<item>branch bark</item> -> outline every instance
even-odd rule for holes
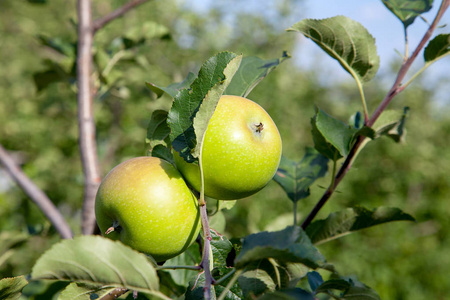
[[[95,32],[103,27],[113,20],[121,16],[130,10],[144,3],[150,1],[148,0],[132,0],[121,7],[112,12],[107,15],[100,18],[94,21],[93,26],[93,31],[95,35]]]
[[[8,173],[22,189],[40,209],[49,220],[64,240],[65,239],[70,239],[73,235],[69,226],[60,212],[42,190],[33,183],[15,162],[5,149],[0,145],[0,161]]]
[[[82,233],[88,235],[94,233],[95,223],[95,215],[94,210],[96,193],[101,180],[99,168],[95,135],[95,126],[93,112],[93,93],[91,77],[92,71],[92,54],[93,36],[91,0],[78,0],[77,10],[78,14],[78,44],[77,73],[78,93],[77,97],[78,105],[78,118],[79,134],[80,152],[84,175],[85,184],[84,189],[84,196],[82,212]]]

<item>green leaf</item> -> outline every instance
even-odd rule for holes
[[[301,199],[308,197],[310,193],[310,186],[319,178],[324,176],[328,169],[328,159],[319,153],[314,149],[308,147],[302,160],[297,162],[282,156],[280,164],[276,173],[274,179],[284,190],[292,201],[296,202]]]
[[[152,114],[149,124],[147,128],[147,133],[146,142],[149,146],[148,154],[152,156],[161,158],[173,163],[173,156],[170,149],[170,138],[169,140],[170,129],[167,124],[167,118],[168,112],[163,110],[155,110]]]
[[[177,83],[173,83],[166,87],[161,87],[149,82],[146,83],[147,87],[156,94],[158,98],[162,96],[165,92],[173,98],[177,95],[180,90],[184,89],[189,87],[197,77],[194,73],[190,72],[189,72],[188,76],[181,82]]]
[[[382,0],[383,3],[394,15],[398,17],[403,24],[405,28],[412,24],[417,16],[430,10],[432,7],[433,0]]]
[[[305,19],[293,25],[288,31],[298,31],[313,41],[329,55],[340,63],[342,67],[354,77],[359,82],[366,82],[372,79],[375,75],[379,66],[379,60],[373,36],[359,23],[344,16],[337,16],[335,17],[320,20],[310,19]]]
[[[316,221],[312,223],[307,227],[306,232],[314,244],[321,244],[348,234],[352,232],[388,222],[399,221],[414,221],[415,219],[410,215],[397,208],[381,207],[371,210],[361,207],[357,207],[353,208],[348,208],[342,211],[332,213],[325,219]]]
[[[322,277],[319,272],[313,271],[312,272],[308,272],[307,276],[308,282],[310,286],[312,291],[316,291],[319,286],[324,282]]]
[[[174,165],[175,165],[175,163],[172,152],[171,151],[168,147],[161,145],[156,145],[152,150],[147,153],[151,156],[160,158],[169,162]]]
[[[450,54],[450,34],[440,34],[430,41],[424,51],[424,57],[426,64],[430,64],[439,59],[445,56]]]
[[[380,298],[378,294],[374,290],[360,282],[354,278],[338,276],[335,278],[331,279],[324,282],[316,289],[316,293],[324,293],[330,295],[335,295],[330,291],[335,290],[342,291],[343,293],[337,296],[339,299],[374,300],[379,300]]]
[[[52,49],[58,52],[59,53],[69,57],[75,57],[76,51],[76,44],[74,43],[68,42],[59,37],[48,37],[44,35],[38,35],[37,38],[39,42],[43,45]]]
[[[396,142],[399,142],[403,140],[406,134],[406,130],[405,125],[406,125],[406,121],[409,115],[409,107],[404,107],[403,111],[399,110],[390,110],[383,112],[383,113],[373,126],[373,128],[376,132],[375,138],[386,136],[392,139]]]
[[[214,267],[226,267],[227,265],[227,259],[228,255],[233,248],[233,247],[230,241],[224,236],[220,235],[212,229],[210,232],[212,240],[211,241],[211,247],[213,254],[213,259]]]
[[[124,38],[134,42],[135,45],[140,44],[148,40],[164,38],[168,38],[170,36],[170,32],[168,28],[161,24],[151,21],[146,21],[140,24],[131,28],[124,34]]]
[[[159,289],[158,279],[155,268],[145,255],[135,251],[119,242],[98,236],[83,236],[77,237],[72,240],[65,240],[55,245],[41,256],[33,267],[31,275],[33,279],[50,279],[68,281],[74,281],[98,285],[108,285],[116,287],[122,287],[147,293],[153,293]]]
[[[16,248],[20,247],[22,245],[28,240],[29,236],[20,232],[6,231],[4,231],[0,233],[0,267],[7,261],[9,257],[14,254]]]
[[[243,268],[249,264],[264,259],[272,258],[281,263],[301,263],[311,268],[316,268],[324,264],[325,260],[323,256],[312,244],[305,232],[300,227],[292,226],[281,231],[273,232],[262,232],[250,235],[244,238],[242,248],[235,261],[235,267],[239,269]]]
[[[264,60],[257,57],[244,57],[236,73],[224,94],[231,95],[235,95],[245,97],[271,72],[279,65],[291,56],[284,52],[280,58],[268,60]]]
[[[190,88],[183,89],[176,95],[168,116],[168,124],[171,129],[170,138],[172,143],[172,147],[185,159],[190,162],[195,160],[190,151],[195,148],[197,143],[193,122],[203,100],[208,97],[207,103],[203,109],[206,113],[201,116],[207,115],[210,111],[211,107],[215,107],[214,102],[220,98],[221,93],[226,87],[231,79],[224,72],[228,70],[229,64],[234,65],[235,59],[239,59],[236,54],[228,52],[222,52],[207,60],[202,66],[197,77],[190,86]],[[198,121],[200,125],[209,120],[202,119]]]
[[[163,110],[155,110],[152,114],[149,124],[147,128],[147,135],[146,142],[150,145],[151,149],[157,145],[161,145],[168,146],[167,140],[170,133],[170,129],[166,123],[168,112]]]
[[[257,296],[267,292],[275,291],[276,287],[276,283],[274,279],[275,275],[275,271],[273,266],[265,259],[260,261],[249,264],[245,267],[245,272],[239,276],[238,281],[242,289],[246,299],[248,296],[253,295]]]
[[[63,81],[67,78],[66,76],[54,70],[45,70],[47,71],[38,72],[34,73],[33,76],[34,83],[38,92],[43,90],[47,88],[50,84]]]
[[[107,286],[105,287],[100,287],[96,285],[93,285],[81,283],[71,283],[62,291],[57,300],[83,300],[100,299],[104,296],[116,289],[116,287]]]
[[[191,281],[187,289],[183,299],[188,300],[201,300],[205,299],[204,296],[203,290],[205,279],[204,273],[203,273]],[[227,292],[224,299],[227,300],[240,300],[244,299],[243,294],[241,289],[236,282]],[[212,285],[211,290],[211,299],[217,299],[225,289],[225,285],[227,284],[229,280],[221,283],[220,284]]]
[[[311,121],[313,138],[316,150],[326,157],[334,161],[342,157],[347,156],[354,140],[356,134],[359,130],[351,127],[327,114],[319,108],[316,108],[316,113]]]
[[[27,279],[23,276],[17,276],[19,277],[5,278],[0,280],[0,299],[7,300],[14,300],[19,299],[22,294],[22,290],[28,283]]]
[[[201,103],[199,109],[194,118],[193,123],[196,139],[196,146],[192,152],[193,156],[197,158],[199,157],[203,141],[203,138],[205,134],[210,120],[221,97],[223,93],[230,83],[235,74],[238,69],[242,59],[242,55],[238,56],[231,60],[223,71],[225,77],[224,81],[217,84],[209,91]]]
[[[312,300],[316,299],[314,297],[311,293],[304,290],[300,288],[294,288],[290,289],[286,289],[277,291],[272,293],[268,293],[257,299],[260,300]]]

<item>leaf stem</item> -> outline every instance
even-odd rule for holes
[[[430,38],[437,25],[441,19],[444,13],[450,4],[450,0],[443,0],[440,8],[433,22],[428,29],[420,42],[410,57],[404,61],[399,71],[396,79],[393,85],[383,100],[366,123],[367,126],[371,127],[386,108],[395,96],[405,88],[401,86],[401,83],[413,62]],[[327,189],[301,225],[302,229],[306,229],[321,209],[326,203],[332,195],[338,185],[350,169],[358,151],[364,144],[365,137],[359,136],[356,141],[335,177],[334,182]]]
[[[191,266],[187,265],[185,266],[179,265],[181,266],[159,266],[158,265],[157,270],[167,270],[165,269],[174,270],[178,269],[193,270],[200,270],[203,268],[200,266]]]
[[[297,224],[297,210],[298,204],[297,206],[297,201],[293,201],[293,220],[294,218],[293,225],[296,226]]]
[[[244,269],[242,269],[235,272],[233,277],[232,278],[228,283],[225,288],[217,299],[218,300],[223,300],[225,299],[228,292],[239,277],[244,271]]]
[[[409,55],[409,48],[408,39],[407,26],[404,26],[404,36],[405,48],[404,61],[407,60],[407,59]]]
[[[361,82],[358,78],[356,81],[357,85],[360,95],[363,108],[364,114],[364,116],[365,124],[368,120],[368,110],[364,92],[362,83]]]

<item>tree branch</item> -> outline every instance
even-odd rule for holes
[[[95,32],[103,27],[113,20],[119,17],[120,17],[127,12],[137,6],[149,1],[150,0],[132,0],[121,7],[110,13],[109,14],[98,19],[93,22],[93,32],[95,35]]]
[[[0,161],[4,166],[8,173],[22,189],[40,209],[49,220],[64,240],[65,239],[70,239],[73,235],[71,229],[58,209],[54,205],[44,192],[31,181],[15,162],[5,149],[0,145]]]
[[[92,23],[91,0],[78,0],[78,6],[77,6],[79,22],[78,23],[78,46],[77,69],[78,95],[77,94],[78,108],[78,118],[79,134],[80,152],[84,175],[85,182],[82,215],[82,233],[86,235],[94,233],[95,225],[95,215],[94,210],[96,193],[101,180],[99,169],[95,136],[95,126],[93,112],[93,92],[91,79],[92,69],[92,56],[93,34]]]
[[[412,64],[418,55],[430,38],[437,25],[450,4],[450,0],[443,0],[440,8],[434,20],[411,56],[403,62],[396,79],[392,87],[365,125],[372,126],[394,97],[404,89],[401,84]],[[306,229],[321,209],[326,203],[332,195],[338,185],[350,169],[358,151],[363,144],[365,137],[359,136],[356,142],[350,151],[343,164],[336,175],[334,182],[330,185],[321,198],[303,222],[301,228]]]

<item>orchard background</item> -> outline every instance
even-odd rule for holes
[[[167,94],[159,98],[144,83],[149,82],[163,86],[182,81],[189,72],[196,73],[206,59],[223,50],[264,59],[279,58],[285,50],[293,57],[279,66],[247,96],[263,106],[273,118],[283,139],[283,156],[300,161],[307,146],[312,146],[311,121],[316,105],[344,121],[361,108],[358,91],[353,80],[345,71],[336,69],[337,63],[330,58],[324,58],[316,45],[316,52],[302,52],[312,41],[284,29],[308,16],[307,1],[270,1],[247,6],[238,1],[221,1],[205,10],[194,10],[192,1],[147,1],[100,28],[94,37],[94,108],[100,175],[104,176],[112,167],[129,158],[146,154],[146,130],[152,112],[158,109],[170,109],[172,99]],[[415,218],[417,222],[395,222],[366,229],[317,247],[330,263],[373,288],[384,299],[446,299],[450,293],[448,270],[450,266],[450,208],[448,204],[450,163],[450,94],[441,92],[450,85],[450,60],[446,57],[431,67],[395,98],[388,108],[410,107],[405,142],[398,144],[387,138],[369,144],[360,155],[332,198],[320,212],[318,218],[325,218],[332,212],[359,205],[371,208],[381,206],[398,207]],[[46,194],[63,214],[76,236],[81,234],[81,211],[85,184],[78,143],[76,71],[73,67],[76,55],[77,27],[76,1],[2,0],[0,7],[0,143],[33,182]],[[29,274],[36,260],[61,238],[41,211],[0,167],[0,278]],[[292,224],[292,203],[277,182],[271,182],[264,190],[223,211],[214,225],[224,236],[238,238],[262,231],[280,230]],[[380,61],[384,71],[365,85],[367,105],[373,109],[387,92],[403,59],[399,55],[388,61]],[[311,195],[298,203],[298,220],[304,219],[331,180],[326,176],[311,186]],[[92,1],[94,20],[123,6],[127,1]],[[29,299],[46,299],[48,284],[37,282],[28,287],[35,294]],[[300,61],[321,61],[306,68]],[[439,24],[450,23],[448,11]],[[446,27],[437,29],[434,35],[449,31]],[[430,23],[435,15],[423,14]],[[423,21],[419,17],[411,27]],[[379,2],[387,14],[392,14]]]

